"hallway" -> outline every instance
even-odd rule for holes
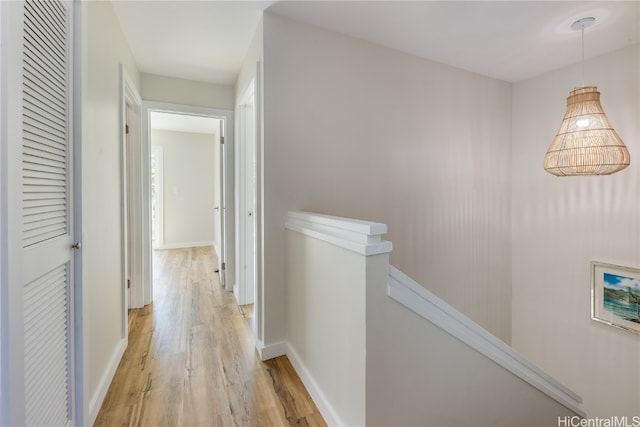
[[[119,366],[94,426],[283,426],[287,425],[316,426],[326,425],[298,377],[285,356],[261,363],[255,351],[246,311],[237,306],[232,294],[223,289],[215,272],[216,256],[212,247],[154,251],[154,304],[129,312],[129,345]]]

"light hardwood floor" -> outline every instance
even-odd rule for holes
[[[263,363],[257,357],[249,325],[253,307],[238,307],[232,294],[224,291],[214,270],[217,260],[212,247],[154,251],[154,304],[141,309],[131,310],[129,316],[129,345],[119,366],[94,426],[322,426],[326,424],[285,355]]]

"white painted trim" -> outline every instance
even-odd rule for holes
[[[2,303],[2,329],[0,335],[2,353],[2,364],[0,368],[0,425],[19,425],[24,424],[24,341],[21,325],[23,325],[23,293],[22,270],[23,257],[22,244],[22,178],[21,163],[22,149],[20,141],[22,140],[22,74],[23,2],[0,2],[2,13],[2,20],[0,24],[0,54],[2,58],[2,79],[0,83],[3,93],[0,99],[0,120],[2,124],[2,133],[0,137],[0,173],[2,184],[0,188],[0,235],[2,274],[0,281],[0,292]]]
[[[386,224],[365,221],[339,217],[303,212],[289,212],[284,226],[288,229],[336,245],[365,256],[387,253],[392,252],[392,243],[388,241],[383,241],[381,235],[387,232]]]
[[[304,364],[298,354],[288,342],[282,341],[268,345],[264,345],[262,341],[256,340],[256,347],[260,360],[263,361],[286,355],[324,419],[328,426],[345,426],[346,424],[341,421],[337,413],[318,385],[314,377]]]
[[[261,340],[256,340],[256,349],[258,353],[260,360],[263,361],[271,359],[287,354],[288,343],[284,342],[278,342],[273,344],[265,345]]]
[[[73,78],[74,84],[74,113],[73,117],[74,135],[73,159],[74,169],[74,241],[83,241],[83,223],[82,214],[83,210],[82,193],[82,149],[85,131],[85,127],[83,119],[86,105],[88,105],[86,88],[87,82],[86,68],[87,60],[87,40],[86,36],[88,27],[87,8],[81,1],[74,1],[74,32],[73,36],[74,50]],[[74,340],[75,385],[74,383],[75,397],[74,420],[77,425],[88,425],[89,409],[89,401],[87,391],[89,387],[88,362],[89,346],[88,303],[87,288],[83,266],[83,251],[75,251],[74,258]]]
[[[214,248],[217,256],[219,277],[222,286],[226,288],[226,261],[224,257],[225,252],[226,240],[225,230],[226,230],[225,204],[226,196],[226,176],[227,172],[226,151],[224,142],[225,132],[225,120],[218,120],[218,133],[215,138],[214,146],[218,154],[218,170],[216,196],[215,201],[218,218],[214,219],[214,229],[217,229],[217,233],[214,237]]]
[[[430,292],[425,288],[394,267],[390,265],[388,295],[393,299],[487,357],[496,363],[582,417],[586,417],[586,413],[581,408],[582,398],[534,365],[513,349],[473,321]]]
[[[198,242],[186,242],[166,244],[155,248],[157,250],[178,249],[185,248],[199,247],[210,246],[214,246],[214,241],[200,241]]]
[[[89,408],[89,423],[86,425],[93,425],[100,410],[120,362],[128,345],[128,339],[121,339],[118,343],[110,359],[106,369],[101,377],[96,390],[90,401]]]
[[[289,343],[286,343],[286,354],[294,369],[300,378],[312,399],[328,426],[344,426],[346,425],[340,418],[335,410],[318,385],[314,377],[304,364],[298,354]]]
[[[142,101],[135,84],[127,72],[123,64],[119,64],[120,76],[120,97],[121,174],[122,238],[122,285],[123,323],[122,338],[128,337],[126,311],[130,308],[139,308],[147,304],[144,291],[151,281],[151,263],[147,256],[150,251],[150,235],[147,231],[145,221],[146,213],[150,208],[150,197],[144,189],[145,178],[144,174],[145,154],[141,138],[142,118]],[[137,123],[130,123],[130,132],[127,136],[125,127],[128,122],[127,111],[127,103],[137,115]],[[131,279],[131,288],[127,283],[127,279]]]
[[[5,73],[4,68],[6,61],[3,57],[4,56],[3,41],[7,36],[3,30],[2,19],[4,6],[0,2],[0,99],[4,101],[3,92],[5,83],[2,77]],[[4,169],[4,159],[6,156],[4,148],[4,131],[6,124],[3,117],[6,106],[0,101],[0,169]],[[4,424],[5,419],[3,415],[6,411],[5,405],[8,399],[5,399],[5,384],[3,371],[0,367],[0,403],[0,424]],[[5,288],[6,279],[4,274],[5,256],[6,251],[4,242],[0,242],[0,288]],[[0,230],[3,230],[4,220],[6,215],[3,208],[4,191],[2,190],[5,179],[0,171]],[[6,298],[3,292],[0,291],[0,334],[5,337],[6,331],[5,325],[7,321],[3,319],[3,314]],[[2,362],[7,358],[3,355],[8,351],[4,339],[0,339],[0,366],[4,366]],[[4,232],[0,231],[0,234],[4,236]]]
[[[263,240],[264,216],[263,193],[263,170],[264,166],[263,149],[263,129],[262,120],[263,114],[262,65],[261,61],[256,61],[254,69],[249,73],[245,84],[236,100],[236,133],[238,142],[235,146],[235,155],[234,170],[236,199],[235,200],[235,227],[237,244],[236,249],[235,279],[233,283],[227,282],[227,290],[233,290],[238,301],[245,301],[244,293],[248,293],[245,288],[246,283],[244,272],[244,249],[246,241],[246,196],[245,192],[246,184],[245,137],[246,131],[243,110],[248,103],[253,103],[255,136],[255,204],[254,208],[255,228],[255,250],[253,267],[255,280],[252,297],[254,305],[254,321],[252,330],[255,340],[259,342],[264,339],[264,263]]]
[[[250,165],[258,166],[258,141],[260,133],[257,124],[257,94],[256,90],[257,80],[254,75],[238,100],[236,117],[237,139],[235,160],[236,176],[236,233],[238,244],[236,248],[236,282],[233,287],[235,298],[239,305],[255,303],[254,298],[258,284],[259,244],[260,237],[258,227],[261,217],[261,210],[259,206],[259,199],[261,178],[258,174],[258,170],[249,170]],[[260,304],[253,305],[260,310]],[[253,212],[251,216],[247,214]]]
[[[265,315],[266,310],[264,300],[265,289],[264,268],[264,220],[265,216],[264,207],[264,177],[263,173],[264,169],[264,128],[263,124],[264,110],[264,102],[263,79],[264,73],[262,61],[257,61],[255,65],[255,116],[256,138],[256,185],[257,189],[256,194],[256,212],[258,212],[258,219],[256,222],[256,285],[254,291],[254,312],[255,322],[253,323],[255,336],[262,340],[264,339]]]

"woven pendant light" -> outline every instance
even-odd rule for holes
[[[630,156],[627,148],[610,123],[600,103],[600,93],[596,87],[582,87],[571,91],[567,101],[567,109],[557,134],[550,146],[544,158],[544,169],[551,174],[559,176],[590,175],[608,175],[622,170],[630,165]],[[572,24],[572,29],[582,31],[583,77],[584,81],[584,29],[594,23],[595,18],[584,18]]]
[[[584,87],[572,90],[567,100],[567,109],[558,133],[551,144],[544,158],[544,169],[550,173],[559,176],[584,175],[608,175],[619,171],[627,167],[630,163],[630,156],[626,146],[611,125],[603,110],[599,100],[600,94],[595,87]]]

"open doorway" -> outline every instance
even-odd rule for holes
[[[220,254],[222,245],[221,226],[221,164],[220,160],[221,140],[220,132],[222,119],[210,117],[152,111],[149,115],[151,156],[151,201],[152,245],[154,249],[166,249],[208,246],[214,246],[216,253]]]
[[[220,279],[225,288],[227,264],[233,265],[233,233],[227,232],[229,215],[233,215],[233,198],[233,191],[227,191],[227,186],[233,182],[228,176],[229,151],[226,146],[232,139],[232,125],[233,115],[232,111],[153,102],[143,102],[143,144],[148,155],[146,164],[143,168],[148,179],[143,189],[150,206],[147,224],[149,231],[149,259],[152,245],[154,249],[206,246],[214,246],[217,256],[218,264],[215,269],[220,273]],[[144,291],[146,305],[153,301],[153,279]]]

